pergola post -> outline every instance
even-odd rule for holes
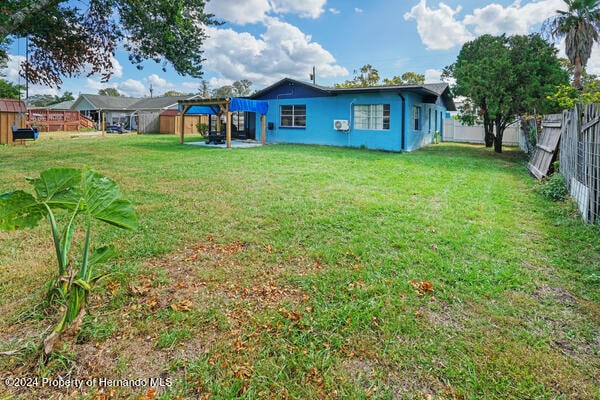
[[[180,144],[183,144],[184,142],[184,135],[185,119],[184,121],[185,115],[186,113],[189,108],[189,106],[185,106],[185,104],[182,108],[181,115],[180,137]]]
[[[266,116],[265,114],[261,114],[261,144],[266,144]]]
[[[231,114],[232,114],[229,109],[229,107],[231,99],[227,98],[225,106],[226,120],[226,148],[231,148]]]

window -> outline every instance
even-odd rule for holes
[[[280,127],[306,127],[306,105],[286,105],[280,107]]]
[[[390,104],[374,104],[372,105],[354,105],[354,128],[361,130],[390,130]]]
[[[420,106],[413,106],[413,129],[416,131],[420,131],[422,128],[421,116],[422,110]]]

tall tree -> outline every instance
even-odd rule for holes
[[[237,97],[244,97],[250,95],[250,87],[252,86],[252,82],[248,80],[242,80],[240,81],[236,81],[231,85],[225,85],[213,90],[212,96],[216,98]]]
[[[334,85],[338,88],[367,87],[379,86],[383,85],[388,86],[413,85],[425,84],[425,76],[414,72],[406,72],[399,76],[395,76],[391,78],[384,78],[382,84],[379,71],[370,64],[366,64],[358,70],[353,71],[355,75],[352,80],[348,80],[342,83]]]
[[[421,85],[425,83],[425,75],[412,72],[406,72],[400,76],[395,76],[391,79],[385,78],[383,79],[384,85],[394,86],[392,85]]]
[[[106,96],[110,96],[117,97],[122,96],[118,89],[114,88],[107,88],[103,89],[100,89],[98,92],[99,95]]]
[[[496,152],[502,152],[503,131],[520,115],[537,111],[541,113],[553,111],[557,103],[548,100],[548,96],[555,92],[555,86],[568,82],[568,76],[556,55],[557,50],[538,35],[520,36],[501,36],[483,35],[473,41],[466,43],[459,53],[456,63],[445,69],[445,74],[457,80],[453,90],[454,94],[468,97],[479,110],[479,114],[484,121],[486,146],[490,147],[493,145]],[[472,121],[472,112],[464,117]]]
[[[201,97],[201,98],[206,99],[210,97],[210,91],[208,83],[206,80],[202,80],[201,82],[201,86],[199,89],[199,93]]]
[[[75,99],[73,96],[72,92],[67,91],[61,96],[45,94],[38,94],[30,96],[26,101],[28,106],[39,107],[45,107],[67,101],[70,101]]]
[[[27,76],[30,82],[60,87],[63,77],[71,77],[86,73],[90,75],[100,73],[106,82],[112,74],[113,60],[117,46],[122,43],[129,54],[129,60],[141,69],[145,60],[154,60],[165,68],[170,63],[179,74],[201,77],[203,57],[200,49],[206,37],[205,27],[219,24],[212,15],[204,12],[206,0],[88,0],[83,8],[80,3],[66,0],[4,0],[0,12],[0,58],[6,59],[6,45],[15,38],[28,37],[30,56],[21,73]]]
[[[250,93],[250,87],[252,86],[252,82],[248,80],[244,79],[244,80],[237,81],[232,84],[233,87],[235,91],[235,95],[239,97],[244,97],[249,95]]]
[[[507,71],[509,61],[506,46],[506,38],[501,36],[484,35],[473,41],[464,44],[454,64],[445,68],[444,75],[455,79],[456,83],[453,89],[454,95],[467,97],[478,109],[478,115],[483,120],[484,128],[484,141],[486,147],[492,147],[494,143],[493,120],[489,110],[496,111],[495,103],[501,100],[495,94],[502,95],[502,91],[497,87]],[[473,113],[474,107],[470,107],[470,113],[461,113],[459,117],[464,123],[474,123]]]
[[[583,89],[582,78],[582,73],[591,55],[592,49],[594,42],[599,42],[600,20],[600,6],[598,0],[563,0],[569,6],[567,11],[556,10],[558,15],[546,21],[544,25],[543,30],[549,33],[553,38],[560,39],[565,38],[565,51],[569,60],[574,67],[574,71],[573,86],[579,90]]]
[[[334,85],[339,88],[362,87],[367,87],[376,86],[380,85],[380,80],[379,71],[369,64],[366,64],[357,71],[357,70],[354,71],[355,77],[351,80],[347,80],[346,82],[339,84]]]
[[[22,85],[17,85],[5,80],[0,78],[0,98],[6,98],[19,99],[21,92],[24,88]]]
[[[168,90],[170,91],[166,91],[163,95],[165,97],[181,97],[186,95],[185,93],[173,90]]]

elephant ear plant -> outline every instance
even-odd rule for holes
[[[70,168],[50,168],[40,173],[40,178],[28,178],[33,187],[34,194],[21,190],[0,194],[0,228],[6,230],[22,229],[35,227],[44,217],[49,219],[57,259],[58,275],[54,290],[58,292],[66,307],[64,314],[53,331],[44,341],[44,352],[49,354],[66,330],[74,334],[78,332],[85,314],[87,301],[93,285],[102,276],[94,275],[92,266],[106,261],[116,253],[114,246],[105,246],[91,250],[92,227],[94,221],[100,221],[124,229],[134,230],[138,228],[137,218],[131,203],[123,199],[116,183],[102,174],[88,168],[82,170]],[[85,234],[82,252],[77,259],[71,258],[71,250],[76,227],[80,223]],[[60,230],[57,217],[64,225]]]

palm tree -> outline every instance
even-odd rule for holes
[[[546,21],[545,29],[554,39],[560,39],[565,38],[565,48],[566,54],[569,60],[574,67],[574,71],[573,86],[579,90],[583,89],[582,78],[581,80],[582,73],[591,55],[593,44],[600,41],[599,30],[600,32],[600,6],[598,0],[563,0],[568,6],[568,11],[557,10],[558,15]]]

